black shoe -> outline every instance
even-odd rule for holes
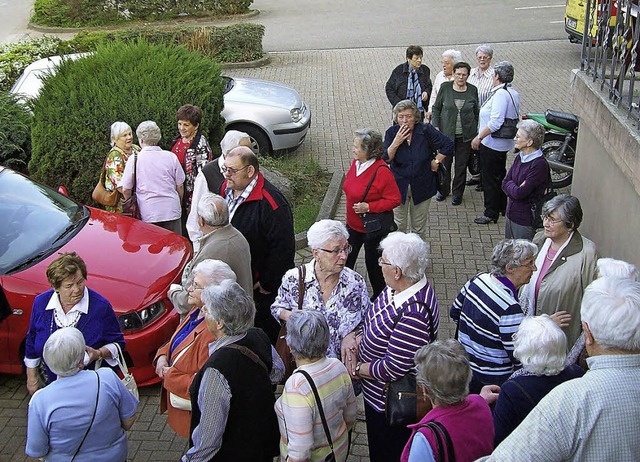
[[[439,192],[438,192],[436,196],[436,201],[441,202],[445,200],[447,196],[448,195],[444,195]]]
[[[459,196],[454,196],[451,202],[451,203],[453,206],[457,206],[461,204],[462,200],[463,199]]]
[[[485,225],[490,223],[492,222],[497,224],[498,218],[491,218],[483,215],[483,216],[480,217],[475,219],[474,222],[477,224]]]
[[[481,184],[477,184],[479,185],[474,189],[479,192],[483,192],[483,188]]]
[[[479,185],[481,180],[472,178],[468,180],[467,179],[466,184],[468,186]]]

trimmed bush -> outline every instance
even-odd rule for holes
[[[204,134],[214,147],[224,131],[224,122],[220,115],[223,105],[224,82],[220,75],[220,66],[211,59],[179,47],[150,44],[142,40],[135,44],[118,42],[99,45],[93,55],[79,60],[63,62],[55,75],[45,77],[41,94],[32,104],[34,119],[32,131],[32,158],[28,169],[34,178],[55,187],[63,183],[74,198],[82,202],[91,203],[91,193],[98,179],[102,163],[109,148],[109,127],[114,121],[123,120],[130,124],[134,130],[143,120],[155,120],[161,128],[163,137],[160,145],[169,150],[177,133],[175,113],[182,104],[197,104],[203,111],[202,129]]]
[[[60,54],[59,51],[62,40],[56,37],[48,36],[32,39],[1,45],[0,46],[0,91],[9,90],[25,68],[31,63],[42,58]]]
[[[25,107],[17,101],[13,95],[5,92],[0,92],[0,165],[8,167],[21,172],[26,173],[28,164],[31,154],[31,144],[30,140],[31,132],[31,115]]]

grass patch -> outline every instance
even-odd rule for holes
[[[301,158],[292,153],[278,157],[260,157],[260,163],[268,169],[280,173],[291,181],[293,196],[291,203],[294,219],[294,233],[305,231],[315,222],[332,175],[325,170],[313,159]]]

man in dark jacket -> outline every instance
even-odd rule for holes
[[[392,108],[401,100],[410,99],[416,104],[421,113],[421,120],[424,120],[424,109],[423,104],[426,105],[429,100],[432,88],[432,83],[430,77],[430,70],[428,66],[422,64],[423,50],[420,46],[412,45],[406,49],[406,56],[407,62],[400,64],[392,71],[391,75],[386,84],[385,89],[388,98]]]
[[[249,147],[241,146],[230,151],[224,161],[226,179],[222,186],[221,195],[227,199],[232,225],[244,235],[250,245],[254,290],[253,298],[256,306],[255,326],[262,328],[274,345],[278,334],[279,325],[271,315],[270,310],[285,272],[294,266],[295,242],[291,207],[282,193],[260,174],[258,158]]]

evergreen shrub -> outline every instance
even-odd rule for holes
[[[157,122],[162,132],[161,146],[169,150],[177,133],[176,110],[184,104],[197,104],[204,112],[201,125],[204,134],[213,146],[217,144],[224,130],[224,121],[220,115],[223,105],[224,82],[220,75],[220,66],[209,58],[180,47],[151,44],[140,39],[137,43],[116,42],[99,45],[93,55],[79,60],[63,62],[55,75],[45,77],[40,96],[31,103],[34,116],[32,131],[32,157],[29,167],[30,174],[36,179],[54,187],[64,183],[73,198],[85,203],[91,204],[91,193],[99,177],[101,166],[109,149],[110,124],[119,120],[127,122],[134,130],[141,121],[150,120]]]
[[[31,153],[31,115],[24,105],[19,102],[16,97],[6,92],[0,92],[0,165],[8,167],[21,172],[26,173]]]

